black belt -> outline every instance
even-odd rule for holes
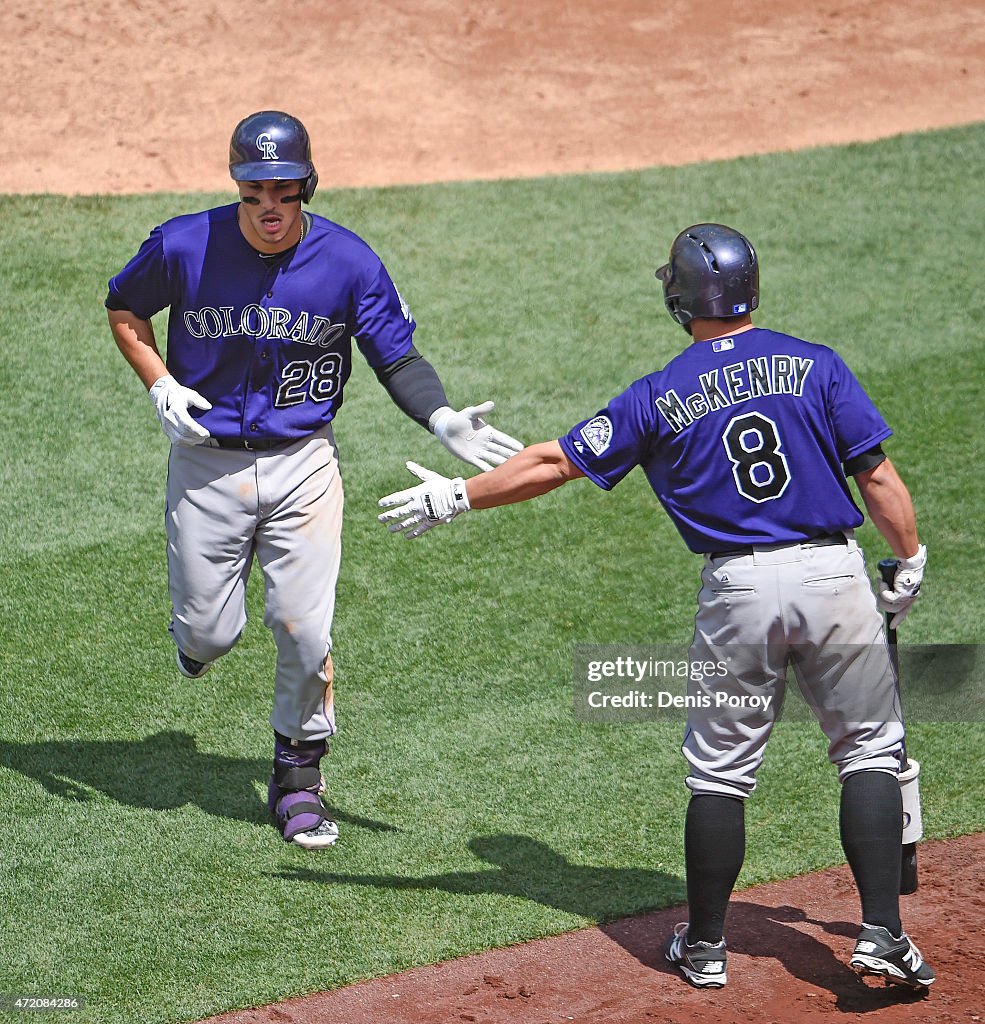
[[[225,449],[256,451],[267,451],[293,443],[299,439],[295,438],[269,438],[252,440],[236,438],[227,438],[211,437],[214,446]]]
[[[708,553],[711,559],[738,557],[753,554],[758,550],[775,550],[783,547],[792,546],[796,543],[803,547],[808,547],[838,545],[847,545],[848,540],[845,534],[841,532],[822,534],[805,541],[788,544],[751,546]]]

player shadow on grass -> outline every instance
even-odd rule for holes
[[[269,759],[246,758],[199,752],[194,736],[181,731],[164,731],[138,739],[94,740],[77,739],[30,743],[0,742],[0,763],[40,783],[50,794],[61,799],[82,802],[92,800],[94,791],[130,807],[164,811],[192,804],[213,816],[252,823],[268,823],[265,790],[272,766]],[[397,831],[393,825],[330,808],[335,819],[374,831]]]
[[[420,877],[375,874],[365,875],[346,874],[316,869],[285,869],[276,873],[279,878],[328,885],[349,885],[398,890],[438,890],[465,895],[490,894],[519,897],[597,921],[639,912],[648,906],[683,900],[685,896],[684,879],[659,870],[643,868],[620,868],[575,864],[540,841],[525,835],[501,834],[472,839],[467,846],[475,855],[494,866],[490,869],[454,872]]]

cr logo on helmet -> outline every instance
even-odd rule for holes
[[[277,154],[276,143],[267,131],[257,136],[256,141],[257,148],[261,151],[263,160],[277,160]]]

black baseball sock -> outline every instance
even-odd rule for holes
[[[717,944],[722,938],[729,899],[743,862],[745,849],[744,801],[737,798],[695,794],[690,800],[685,821],[685,854],[689,911],[688,943],[703,941]]]
[[[860,894],[864,924],[886,927],[895,937],[902,931],[899,913],[899,895],[901,860],[902,804],[900,789],[896,777],[884,771],[868,770],[852,774],[844,782],[841,793],[840,816],[841,842]]]

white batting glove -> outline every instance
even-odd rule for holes
[[[904,620],[918,597],[927,560],[927,547],[921,544],[914,556],[899,560],[893,581],[893,586],[890,591],[883,583],[878,591],[877,603],[880,610],[893,616],[889,623],[890,629],[896,629]]]
[[[153,383],[148,393],[155,406],[158,418],[167,437],[173,443],[186,446],[192,446],[200,444],[210,436],[209,431],[188,412],[189,406],[204,411],[210,410],[213,406],[195,390],[180,385],[172,375],[164,375]]]
[[[461,478],[450,479],[408,460],[405,467],[424,482],[413,487],[390,494],[380,499],[378,503],[379,507],[400,506],[378,515],[378,521],[387,526],[391,533],[402,532],[405,539],[415,539],[435,526],[451,522],[455,517],[471,508],[466,492],[465,481]]]
[[[478,405],[465,407],[458,412],[447,406],[436,409],[429,419],[429,428],[450,452],[464,461],[487,472],[524,448],[523,443],[487,424],[482,417],[494,409],[494,402],[488,401]]]

